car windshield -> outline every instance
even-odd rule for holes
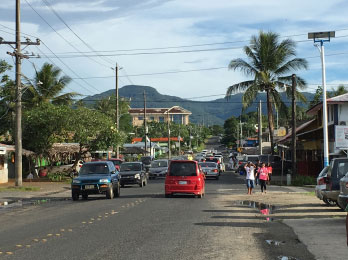
[[[94,164],[84,164],[80,170],[79,174],[83,175],[90,174],[108,174],[109,172],[109,170],[107,164],[96,164],[92,163]]]
[[[115,166],[117,165],[121,165],[122,161],[118,160],[111,160]]]
[[[200,163],[198,164],[202,167],[214,167],[215,169],[216,165],[215,163]]]
[[[168,162],[166,161],[154,161],[151,163],[151,167],[153,168],[168,167]]]
[[[195,176],[197,175],[196,170],[196,164],[192,162],[172,162],[170,166],[169,176]]]
[[[247,161],[249,161],[255,163],[260,159],[256,156],[249,156],[251,157],[247,157]]]
[[[140,171],[141,169],[141,164],[139,163],[122,163],[120,167],[120,171]]]

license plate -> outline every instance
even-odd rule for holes
[[[94,185],[85,185],[85,189],[94,189]]]
[[[187,181],[179,181],[179,184],[182,185],[186,185],[187,183]]]

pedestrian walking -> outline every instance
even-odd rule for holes
[[[265,167],[265,163],[262,163],[262,167],[260,168],[259,169],[258,173],[261,189],[262,194],[265,193],[266,193],[267,187],[266,188],[266,183],[268,179],[268,171],[266,165]]]
[[[267,167],[266,165],[268,173],[268,185],[270,185],[272,173],[273,171],[273,167],[272,169],[271,163],[267,163]]]
[[[250,195],[252,194],[252,189],[254,188],[255,174],[255,165],[253,163],[249,162],[244,166],[246,173],[246,181],[248,192],[247,194]]]

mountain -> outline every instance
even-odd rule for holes
[[[128,85],[119,89],[119,96],[126,98],[131,100],[131,107],[136,108],[144,107],[144,98],[143,93],[146,92],[146,106],[150,108],[159,108],[176,106],[180,106],[192,112],[189,120],[194,123],[203,123],[207,125],[211,125],[215,124],[222,125],[226,119],[232,116],[240,116],[242,105],[242,99],[243,93],[236,94],[232,96],[227,100],[223,98],[210,101],[194,101],[181,98],[174,96],[160,94],[155,88],[147,86],[133,85]],[[99,94],[87,97],[81,100],[90,106],[95,103],[95,101],[115,94],[115,90],[113,89]],[[246,111],[248,112],[257,110],[257,106],[260,99],[262,102],[262,108],[263,114],[266,114],[266,93],[260,93],[252,106]],[[309,101],[313,99],[314,94],[310,93],[304,92],[305,96]],[[291,101],[286,98],[285,93],[282,93],[282,98],[287,105],[290,105]]]

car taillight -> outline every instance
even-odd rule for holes
[[[320,178],[318,182],[318,185],[322,185],[326,184],[325,179],[324,178]]]
[[[348,190],[348,181],[345,185],[345,186]]]
[[[239,165],[243,164],[241,163],[243,162],[239,161]]]
[[[214,169],[213,172],[218,172],[218,170],[216,169]]]

